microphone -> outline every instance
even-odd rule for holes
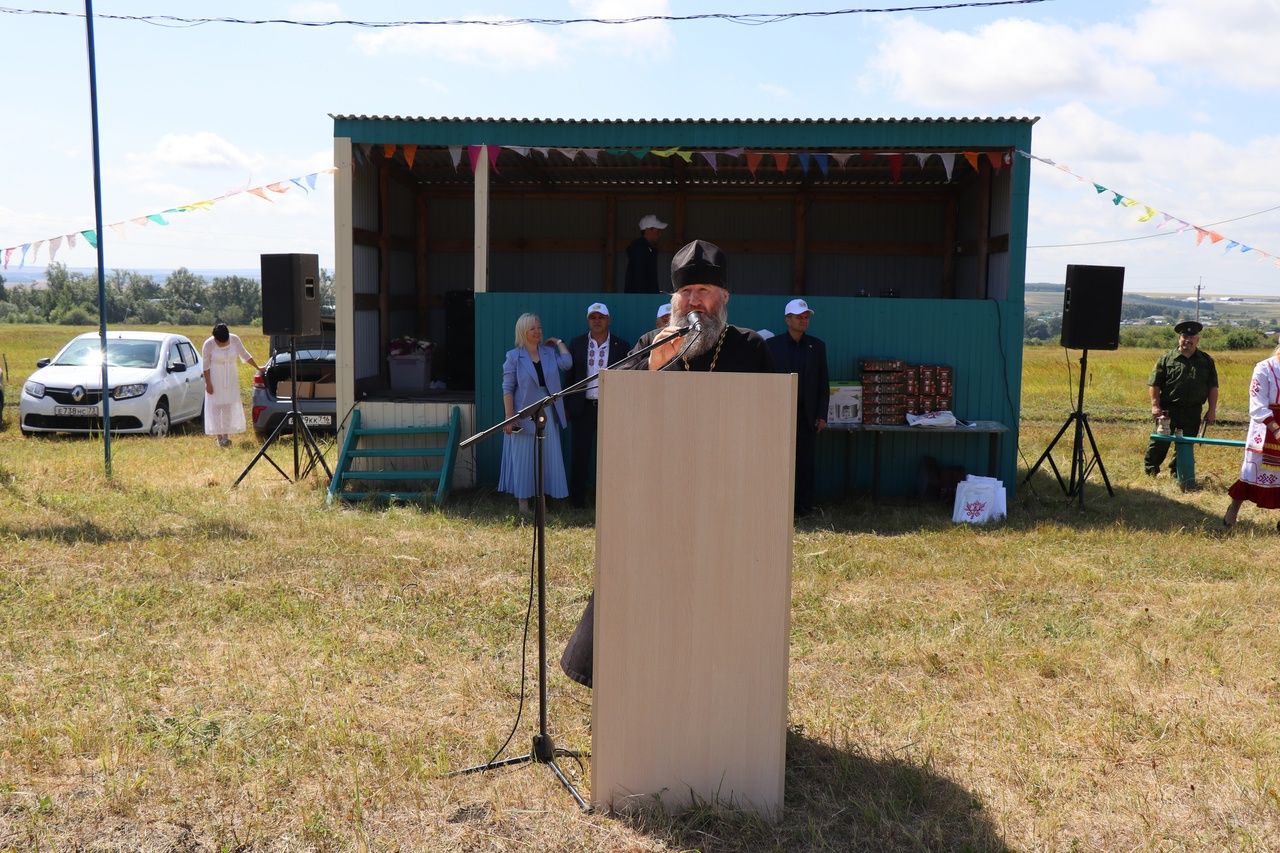
[[[698,333],[702,333],[702,327],[703,321],[700,312],[695,311],[691,311],[686,314],[687,325],[688,330]]]

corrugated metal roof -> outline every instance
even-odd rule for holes
[[[699,118],[665,119],[623,119],[480,117],[431,117],[352,115],[329,115],[334,121],[385,121],[408,122],[537,124],[636,125],[702,124],[711,125],[786,125],[905,123],[909,124],[932,123],[954,124],[959,123],[1019,123],[1034,124],[1040,117],[912,117],[820,118],[761,119]]]
[[[472,179],[466,152],[457,168],[449,147],[484,144],[500,148],[493,180],[498,185],[605,187],[612,185],[644,186],[775,187],[945,185],[973,171],[959,156],[950,177],[940,158],[931,156],[923,165],[906,155],[896,163],[883,153],[1008,152],[1014,147],[1030,150],[1031,126],[1037,118],[655,119],[414,118],[410,117],[334,116],[336,137],[347,137],[372,161],[385,157],[383,146],[392,146],[392,165],[412,172],[416,184],[471,185]],[[805,155],[848,154],[843,164],[833,161],[798,163]],[[402,145],[417,146],[412,170],[405,160]],[[785,169],[779,169],[773,151],[794,155]],[[766,155],[753,166],[738,149]],[[649,152],[677,148],[687,156],[663,156]],[[714,163],[700,152],[715,152]],[[591,155],[573,152],[589,148]]]

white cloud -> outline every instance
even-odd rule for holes
[[[1275,49],[1280,40],[1280,5],[1273,0],[1216,0],[1210,3],[1203,0],[1152,0],[1149,8],[1137,16],[1132,31],[1127,33],[1122,46],[1127,54],[1152,63],[1189,65],[1205,69],[1229,83],[1248,88],[1274,88],[1280,85],[1280,52]]]
[[[357,34],[354,42],[367,56],[387,53],[418,54],[452,63],[489,66],[501,69],[533,69],[566,64],[579,54],[607,55],[613,60],[660,60],[670,55],[676,41],[670,25],[660,21],[644,21],[631,24],[601,24],[583,23],[554,27],[526,24],[503,26],[481,25],[444,25],[395,28]],[[670,14],[668,0],[571,0],[572,12],[564,17],[610,20]],[[458,14],[457,19],[500,21],[505,18],[490,15]]]
[[[669,23],[658,21],[645,21],[632,24],[574,24],[565,31],[573,45],[630,59],[657,59],[669,56],[676,40]],[[627,19],[644,16],[660,16],[672,14],[667,0],[571,0],[575,17],[609,20]]]
[[[939,30],[909,18],[888,24],[887,34],[871,64],[877,72],[887,78],[898,96],[924,104],[959,110],[1000,102],[1020,101],[1049,96],[1090,97],[1132,103],[1164,98],[1161,87],[1151,71],[1120,53],[1112,52],[1096,32],[1014,18],[999,20],[969,32]]]
[[[1167,130],[1135,129],[1100,115],[1082,103],[1070,103],[1049,112],[1034,130],[1033,153],[1050,158],[1088,180],[1083,183],[1042,163],[1031,161],[1031,217],[1029,227],[1028,280],[1060,280],[1064,263],[1107,263],[1129,267],[1135,288],[1154,289],[1160,283],[1186,285],[1201,274],[1246,278],[1259,275],[1254,261],[1237,253],[1224,257],[1225,243],[1196,245],[1194,231],[1158,237],[1176,229],[1176,224],[1158,228],[1160,216],[1141,223],[1142,208],[1113,205],[1115,192],[1193,224],[1211,228],[1232,240],[1275,254],[1280,248],[1274,236],[1278,213],[1247,216],[1273,207],[1280,192],[1280,175],[1259,166],[1268,162],[1280,148],[1280,136],[1236,140],[1222,138],[1199,128]],[[1095,244],[1036,250],[1037,244]],[[1097,182],[1109,190],[1099,194],[1089,182]]]
[[[304,2],[291,4],[287,10],[287,17],[294,19],[310,21],[323,21],[345,19],[344,15],[339,4],[326,2]]]
[[[450,90],[449,86],[445,83],[439,80],[428,77],[418,77],[417,81],[420,87],[428,92],[436,94],[447,94]]]
[[[251,170],[258,168],[262,158],[249,155],[215,133],[204,131],[191,134],[166,134],[160,138],[152,152],[146,159],[165,166],[203,168],[231,166]]]
[[[434,59],[457,63],[502,68],[537,68],[563,62],[561,47],[557,39],[532,26],[495,26],[477,24],[473,25],[401,27],[357,34],[355,44],[367,55],[374,56],[385,53],[422,54]],[[492,16],[458,16],[489,20],[502,20]]]
[[[792,97],[791,91],[787,87],[769,83],[760,83],[756,85],[760,92],[768,96],[779,99],[788,99]]]

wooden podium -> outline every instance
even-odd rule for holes
[[[751,809],[775,820],[782,811],[787,717],[796,386],[794,375],[604,371],[600,379],[591,798],[597,808],[628,812],[661,800],[666,808],[681,809],[695,800]]]

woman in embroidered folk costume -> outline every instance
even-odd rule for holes
[[[1228,491],[1231,501],[1223,520],[1224,525],[1230,527],[1235,523],[1241,504],[1247,500],[1262,508],[1273,509],[1280,508],[1280,345],[1271,356],[1255,365],[1250,384],[1250,423],[1246,438],[1243,462],[1240,477]]]
[[[725,255],[717,245],[701,240],[694,240],[675,253],[671,267],[672,312],[668,326],[645,333],[631,352],[636,353],[654,340],[670,339],[650,352],[647,363],[641,358],[634,369],[718,372],[773,373],[773,362],[763,338],[754,331],[727,324],[727,307],[730,295],[727,288],[727,267]],[[560,668],[573,680],[588,687],[593,684],[594,592],[562,655]],[[699,315],[701,330],[678,338],[676,333],[689,324],[692,311]]]

